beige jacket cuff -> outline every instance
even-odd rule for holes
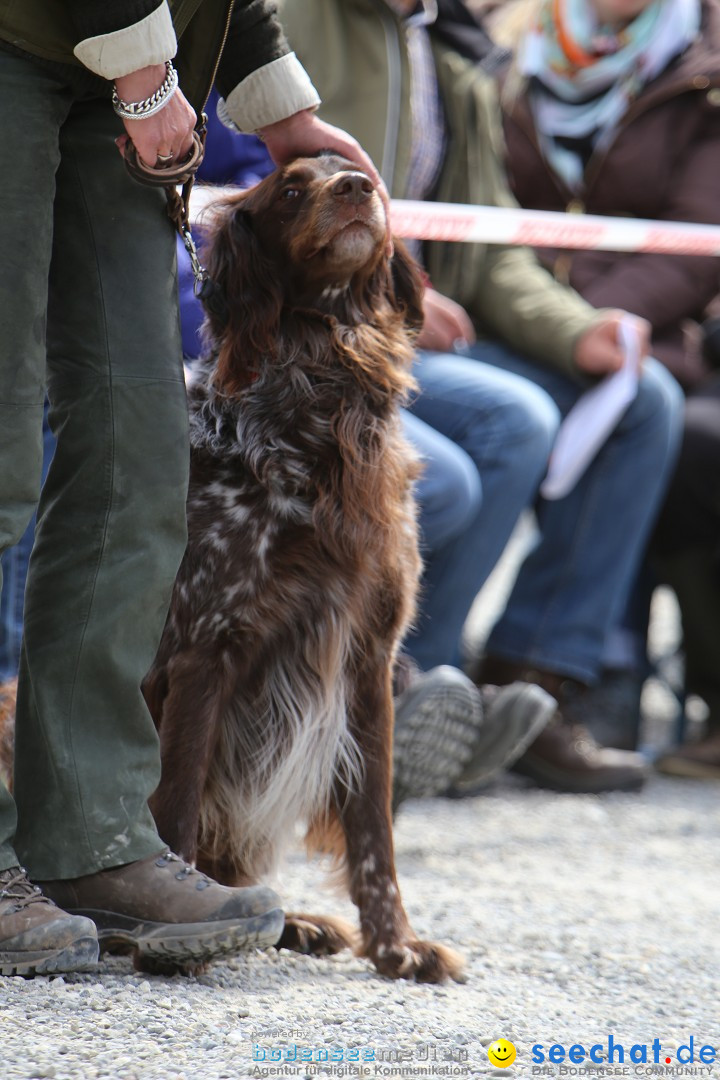
[[[163,63],[176,55],[177,41],[168,4],[165,2],[147,17],[129,27],[107,34],[85,39],[74,48],[74,54],[85,67],[107,80],[113,80],[150,65]]]
[[[309,108],[316,108],[321,100],[307,73],[293,52],[288,53],[253,72],[237,85],[228,96],[225,103],[227,112],[234,123],[241,132],[250,133]]]

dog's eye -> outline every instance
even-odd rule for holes
[[[287,187],[281,191],[280,198],[284,200],[291,200],[296,198],[300,196],[301,192],[299,188],[293,187]]]

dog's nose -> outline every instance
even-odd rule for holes
[[[371,196],[374,190],[373,184],[367,176],[359,172],[346,172],[333,184],[332,193],[334,197],[355,204],[359,204]]]

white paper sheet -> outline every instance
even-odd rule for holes
[[[640,341],[635,323],[630,318],[621,322],[620,333],[625,355],[623,367],[618,371],[606,377],[595,387],[581,395],[560,425],[552,451],[547,474],[540,488],[540,495],[549,500],[562,498],[571,491],[614,429],[637,393],[640,364]]]

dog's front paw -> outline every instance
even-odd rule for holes
[[[330,917],[300,914],[288,914],[285,919],[285,926],[276,948],[284,948],[307,955],[320,956],[333,955],[346,949],[354,949],[357,944],[358,935],[356,930],[344,920]]]
[[[413,939],[409,939],[399,943],[390,945],[379,945],[366,953],[375,965],[379,973],[392,978],[413,979],[418,982],[441,983],[450,978],[457,982],[464,982],[462,956],[452,950],[439,944]]]

